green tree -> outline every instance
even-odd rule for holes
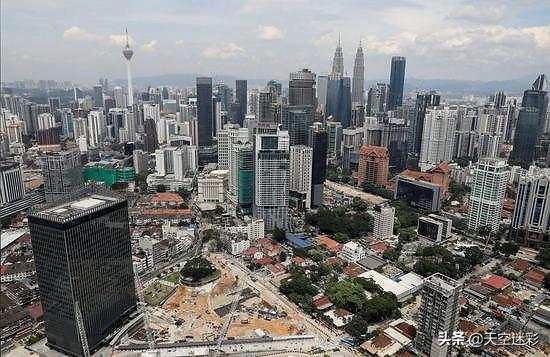
[[[378,284],[371,278],[361,278],[357,277],[354,281],[358,284],[362,286],[364,290],[369,291],[369,292],[378,294],[382,293],[382,290]]]
[[[546,244],[542,249],[541,248],[536,258],[538,261],[540,266],[541,266],[547,269],[550,269],[550,245]]]
[[[519,250],[519,246],[516,244],[512,242],[505,242],[501,244],[499,250],[502,254],[506,256],[515,255]]]
[[[469,247],[464,250],[465,258],[465,259],[470,266],[474,266],[480,264],[483,260],[484,256],[482,251],[477,247]]]
[[[344,328],[346,332],[355,338],[361,341],[365,340],[368,333],[368,322],[364,318],[359,315],[355,315],[349,323]]]
[[[334,240],[340,243],[345,243],[349,241],[350,240],[348,234],[339,232],[335,234],[333,238],[334,238]]]
[[[391,317],[392,318],[400,317],[399,304],[395,295],[391,293],[385,293],[385,292],[368,300],[361,311],[362,317],[368,322],[378,322],[386,319]]]
[[[325,292],[330,299],[337,307],[344,308],[354,313],[360,311],[366,302],[366,297],[362,286],[349,279],[345,279],[337,282],[329,287]]]
[[[272,236],[275,241],[280,242],[284,242],[286,239],[286,235],[285,231],[277,227],[275,227],[272,231]]]
[[[180,274],[184,279],[189,279],[192,281],[198,281],[207,277],[213,274],[216,270],[210,262],[206,258],[198,256],[187,261],[183,268],[181,269]]]

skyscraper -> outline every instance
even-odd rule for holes
[[[349,128],[351,121],[351,81],[349,77],[331,76],[328,81],[327,86],[326,115],[328,116],[332,116],[332,120],[340,122],[343,128]]]
[[[440,333],[446,334],[449,338],[452,337],[457,325],[458,303],[461,287],[457,281],[446,276],[440,273],[435,273],[424,280],[424,284],[422,288],[422,297],[418,320],[417,335],[414,343],[417,350],[423,355],[433,357],[445,357],[449,355],[449,351],[450,343],[440,344],[438,338]]]
[[[127,105],[129,106],[133,106],[133,89],[132,82],[131,67],[130,63],[133,56],[133,51],[130,47],[129,43],[128,32],[126,28],[126,45],[123,51],[123,55],[126,59],[127,79],[128,92]]]
[[[340,36],[339,34],[339,36],[338,43],[335,51],[333,60],[332,69],[332,73],[331,71],[332,76],[337,76],[342,77],[344,74],[343,53],[341,45]]]
[[[280,131],[275,134],[257,134],[255,137],[255,152],[254,217],[261,218],[265,221],[265,230],[272,230],[277,227],[281,229],[287,229],[288,225],[289,178],[289,143],[288,132],[284,131]]]
[[[335,158],[339,158],[341,155],[342,138],[343,136],[341,123],[337,122],[330,121],[326,123],[328,138],[327,156]]]
[[[439,106],[441,97],[434,91],[423,94],[417,94],[415,108],[411,115],[409,122],[409,136],[408,140],[409,146],[409,152],[415,155],[420,155],[423,133],[425,115],[428,108]]]
[[[355,105],[364,105],[364,73],[365,69],[364,64],[364,56],[362,47],[360,42],[357,50],[355,58],[353,71],[352,90],[352,103]]]
[[[439,107],[427,109],[424,119],[420,155],[419,166],[422,171],[428,170],[443,161],[449,162],[452,158],[454,147],[455,132],[458,115],[458,106],[452,106],[450,107]]]
[[[517,192],[514,209],[511,221],[510,238],[526,245],[537,248],[544,244],[547,240],[550,233],[550,169],[541,169],[535,166],[531,166],[526,174],[519,179]]]
[[[72,149],[64,151],[44,153],[38,160],[39,164],[44,180],[44,189],[46,202],[61,202],[71,198],[79,191],[83,188],[82,169],[80,158],[80,153],[78,149]]]
[[[304,145],[298,145],[296,146],[290,146],[290,177],[289,188],[291,199],[291,201],[296,202],[296,207],[309,209],[311,206],[312,180],[312,172],[313,150],[312,148]]]
[[[247,80],[236,80],[235,101],[238,106],[236,115],[237,117],[232,120],[238,124],[242,127],[244,123],[245,117],[247,113],[247,96],[248,98],[247,91]]]
[[[359,154],[359,158],[357,174],[357,184],[361,187],[365,184],[384,187],[387,183],[389,160],[389,156],[387,148],[378,146],[365,145],[361,147]]]
[[[0,161],[0,205],[16,201],[24,197],[25,192],[20,164],[14,161]]]
[[[324,183],[326,179],[327,163],[328,139],[327,131],[319,125],[314,125],[321,123],[316,123],[311,127],[310,134],[309,145],[313,151],[312,173],[311,186],[312,193],[311,194],[311,207],[317,207],[323,204]]]
[[[80,356],[84,355],[77,324],[77,309],[81,315],[84,329],[90,351],[96,349],[121,317],[136,309],[136,301],[128,220],[127,202],[115,198],[97,195],[87,197],[29,214],[29,223],[38,283],[43,310],[47,343],[50,347],[69,355]]]
[[[212,95],[212,78],[208,77],[197,77],[196,81],[197,101],[198,136],[198,148],[211,146],[213,134],[213,118]]]
[[[312,124],[314,119],[313,106],[309,105],[298,105],[296,106],[285,106],[282,108],[281,119],[282,129],[289,131],[290,144],[291,146],[298,145],[308,145],[309,128]]]
[[[510,159],[519,164],[524,168],[526,168],[537,159],[536,154],[536,147],[539,143],[540,135],[545,131],[549,99],[548,93],[545,89],[545,75],[540,75],[533,84],[531,89],[524,91],[521,107],[517,121],[513,144],[513,149],[510,155]]]
[[[500,225],[502,208],[509,174],[508,166],[505,160],[496,158],[483,158],[477,163],[474,171],[470,196],[470,204],[468,216],[468,230],[476,231],[483,227],[487,227],[494,232],[498,230]]]
[[[391,62],[390,84],[388,110],[393,110],[397,107],[402,105],[403,96],[403,92],[405,73],[406,60],[405,57],[393,56]]]
[[[374,223],[373,234],[375,239],[384,239],[391,238],[393,235],[395,208],[389,205],[376,205],[374,208],[374,215],[373,213]]]
[[[245,144],[241,144],[237,149],[237,199],[238,205],[244,215],[251,215],[253,211],[254,195],[254,152],[252,144],[247,143]]]
[[[289,95],[288,102],[290,106],[301,105],[307,105],[315,107],[316,103],[316,94],[315,85],[316,75],[307,69],[303,69],[300,71],[290,73],[289,86]]]

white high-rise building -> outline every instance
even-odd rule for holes
[[[505,160],[496,158],[484,158],[479,161],[474,169],[470,197],[470,204],[468,218],[468,230],[476,231],[482,227],[489,227],[494,233],[498,230],[501,219],[501,212],[509,173],[508,166]]]
[[[48,113],[43,113],[38,115],[38,129],[41,130],[46,130],[52,128],[56,126],[55,119],[55,118],[52,114]]]
[[[255,183],[254,188],[255,190],[253,216],[264,220],[266,229],[271,230],[277,227],[283,229],[288,227],[289,176],[289,136],[287,131],[280,131],[275,134],[256,134],[255,139]]]
[[[100,111],[90,111],[88,115],[88,123],[87,127],[88,131],[88,142],[91,148],[98,148],[100,143],[103,139],[105,124],[105,119],[103,113]]]
[[[295,199],[300,202],[298,205],[307,209],[311,208],[312,175],[313,148],[304,145],[290,146],[290,175],[289,190],[291,191],[290,195]]]
[[[376,205],[374,208],[374,225],[373,234],[376,239],[384,239],[391,238],[393,235],[395,208],[391,206],[387,205]]]
[[[248,128],[241,128],[236,124],[226,124],[222,130],[218,131],[218,169],[229,169],[229,175],[228,182],[229,198],[231,201],[235,201],[237,186],[237,153],[239,148],[244,144],[249,143],[249,133]]]
[[[550,233],[550,169],[542,169],[535,166],[531,166],[526,174],[520,177],[518,184],[517,194],[511,224],[511,237],[515,240],[527,245],[538,248],[545,243],[545,239]]]
[[[458,115],[458,106],[452,106],[450,107],[439,107],[427,109],[424,121],[422,136],[419,164],[422,171],[426,171],[443,161],[450,161],[453,155],[456,124]]]
[[[156,173],[160,176],[164,176],[167,174],[166,167],[166,157],[163,149],[157,149],[154,154],[155,158],[155,169]]]
[[[0,204],[3,205],[10,202],[16,201],[23,198],[25,194],[25,191],[23,181],[22,171],[19,162],[4,161],[0,163]]]
[[[197,150],[196,146],[183,146],[174,151],[174,172],[175,180],[182,181],[185,177],[188,172],[193,172],[197,170]]]
[[[160,109],[158,105],[154,103],[144,103],[143,106],[143,112],[144,120],[151,119],[153,119],[156,123],[160,118]]]
[[[445,357],[449,355],[451,342],[443,343],[439,343],[440,334],[446,335],[449,339],[452,337],[457,325],[458,319],[459,301],[461,286],[457,281],[446,276],[440,273],[436,273],[425,279],[422,289],[422,297],[418,320],[417,335],[415,339],[415,346],[422,356],[439,357]]]
[[[127,105],[126,96],[122,87],[117,86],[113,88],[113,93],[115,101],[115,104],[117,108],[125,108]]]

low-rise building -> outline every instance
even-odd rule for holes
[[[362,259],[366,256],[366,250],[361,245],[353,241],[351,241],[344,244],[340,253],[340,257],[349,262],[354,263]]]
[[[372,279],[383,291],[392,293],[396,296],[398,301],[401,302],[405,301],[410,298],[421,289],[423,282],[423,278],[419,275],[412,272],[405,274],[394,280],[374,270],[370,270],[358,276],[367,279]]]

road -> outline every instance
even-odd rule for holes
[[[239,261],[232,257],[225,256],[228,266],[238,275],[245,280],[248,285],[253,287],[269,298],[271,301],[275,301],[278,306],[281,306],[292,313],[299,316],[305,323],[308,330],[313,332],[323,339],[322,344],[328,352],[336,347],[340,348],[340,355],[347,356],[354,356],[356,353],[339,344],[341,336],[335,333],[317,321],[316,321],[299,309],[296,305],[289,301],[286,297],[281,295],[276,287],[272,283],[267,281],[263,276],[256,276],[256,279],[252,279],[253,273]]]

